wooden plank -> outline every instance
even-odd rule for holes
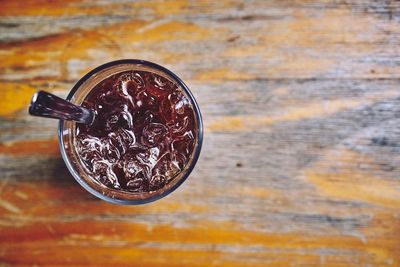
[[[400,3],[396,1],[330,1],[326,0],[266,1],[75,1],[0,1],[0,265],[75,266],[133,266],[400,266],[400,142],[399,39]],[[164,199],[148,205],[131,207],[111,205],[93,197],[77,184],[68,172],[60,156],[56,137],[57,121],[28,116],[26,109],[34,90],[47,90],[64,97],[77,80],[89,70],[105,62],[122,58],[141,58],[156,62],[170,68],[186,81],[199,102],[205,123],[205,137],[202,155],[191,177],[176,192]]]

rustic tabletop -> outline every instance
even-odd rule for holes
[[[400,266],[400,3],[395,1],[330,1],[326,0],[260,1],[54,1],[0,1],[0,265],[141,266]],[[178,190],[164,199],[143,206],[121,206],[109,204],[90,195],[70,175],[61,158],[56,137],[57,121],[27,116],[27,106],[35,90],[45,90],[64,97],[77,80],[91,69],[106,62],[122,58],[138,58],[156,62],[169,68],[186,81],[199,103],[204,118],[205,136],[202,153],[194,172]]]

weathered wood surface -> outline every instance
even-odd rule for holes
[[[0,1],[0,265],[153,266],[400,266],[400,5],[398,1],[305,1],[120,1],[30,1]],[[205,137],[202,154],[194,172],[184,185],[165,199],[143,206],[115,206],[94,198],[75,182],[61,160],[56,139],[56,121],[29,117],[26,108],[33,91],[43,89],[63,96],[83,74],[102,63],[121,58],[140,58],[157,62],[170,68],[185,80],[198,100],[204,117]]]

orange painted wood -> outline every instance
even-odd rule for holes
[[[40,1],[0,1],[0,266],[400,266],[400,49],[400,4],[396,1],[330,1],[326,0],[266,1]],[[81,76],[100,64],[121,58],[138,58],[156,62],[173,70],[188,84],[199,103],[205,122],[205,140],[200,160],[191,176],[176,192],[157,202],[140,206],[117,206],[96,199],[79,186],[68,172],[60,156],[56,137],[57,121],[28,116],[26,109],[35,90],[46,90],[64,97]]]

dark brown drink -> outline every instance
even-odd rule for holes
[[[193,153],[197,133],[194,110],[192,104],[177,84],[155,73],[147,71],[125,71],[113,75],[105,79],[96,85],[85,98],[82,105],[96,112],[96,119],[92,125],[78,124],[76,130],[76,150],[83,165],[91,177],[110,188],[130,192],[149,192],[157,190],[165,186],[177,176],[188,163]]]

